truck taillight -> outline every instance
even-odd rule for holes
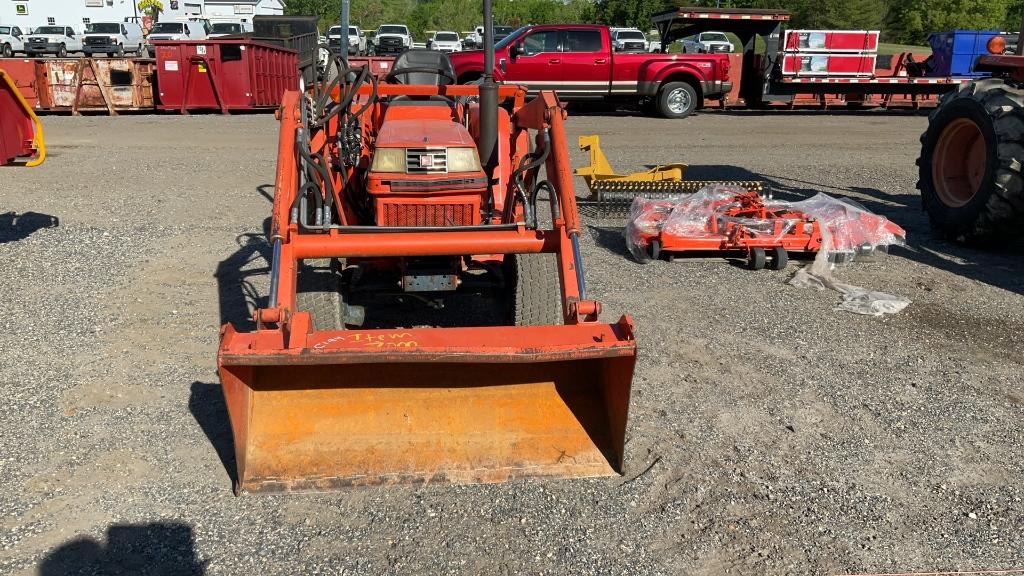
[[[726,58],[722,65],[722,76],[721,81],[730,81],[730,76],[731,64],[729,58]]]

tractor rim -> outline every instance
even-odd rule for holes
[[[686,111],[690,106],[690,97],[688,92],[683,88],[677,88],[670,92],[667,98],[667,105],[670,111],[676,114],[680,114]]]
[[[965,118],[960,118],[949,124],[942,133],[936,147],[932,164],[933,180],[937,196],[945,205],[955,208],[964,206],[976,196],[984,180],[987,164],[987,145],[981,130],[975,122]]]

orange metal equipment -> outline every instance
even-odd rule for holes
[[[446,56],[414,49],[399,57],[383,83],[364,67],[341,70],[327,86],[320,82],[309,94],[286,92],[280,111],[281,128],[270,240],[274,243],[269,304],[255,312],[256,331],[240,332],[230,325],[223,326],[218,364],[235,443],[238,491],[324,490],[353,485],[404,482],[498,482],[526,476],[575,477],[610,475],[622,472],[625,430],[636,349],[630,317],[611,324],[598,322],[600,304],[586,297],[578,239],[580,232],[564,125],[566,113],[551,92],[526,103],[524,90],[513,86],[455,86]],[[550,217],[542,217],[541,197],[547,195]],[[449,308],[447,317],[430,319],[438,307]]]
[[[45,159],[45,146],[41,123],[12,80],[5,71],[0,70],[0,166],[19,159],[24,160],[24,165],[31,167],[41,165]]]

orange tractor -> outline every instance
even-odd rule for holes
[[[928,129],[921,137],[922,148],[919,160],[919,187],[924,208],[937,229],[952,239],[976,245],[998,245],[1020,237],[1024,228],[1024,108],[1024,42],[1018,43],[1016,54],[1004,54],[1006,44],[1004,36],[996,36],[987,43],[990,54],[979,58],[974,70],[993,72],[994,76],[969,83],[956,92],[945,94],[930,117]]]
[[[273,251],[268,305],[255,311],[256,331],[245,333],[223,326],[218,365],[234,438],[239,491],[326,490],[350,485],[405,482],[497,482],[524,476],[579,477],[621,473],[626,423],[636,349],[630,317],[611,324],[598,322],[601,305],[587,297],[578,237],[580,232],[564,125],[567,114],[551,92],[527,101],[522,87],[495,84],[489,74],[480,85],[455,85],[451,64],[443,53],[412,49],[399,56],[386,79],[379,82],[364,68],[331,70],[309,93],[288,92],[280,109],[281,126],[270,239]],[[488,70],[493,70],[493,41],[488,33]],[[490,1],[484,3],[490,31]]]

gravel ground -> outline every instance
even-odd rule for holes
[[[682,122],[583,113],[570,119],[571,136],[599,133],[612,164],[625,171],[660,162],[688,161],[692,178],[766,178],[779,197],[802,198],[819,191],[851,196],[907,228],[910,244],[887,257],[841,270],[845,281],[910,297],[915,303],[898,315],[878,319],[835,312],[838,295],[786,286],[791,272],[754,272],[718,261],[639,264],[629,260],[616,222],[587,220],[584,254],[591,294],[605,304],[607,321],[633,314],[641,351],[634,383],[624,477],[591,480],[519,481],[501,485],[374,487],[320,495],[234,497],[224,461],[230,461],[230,437],[214,365],[221,321],[243,322],[250,299],[266,293],[268,251],[262,237],[274,167],[276,127],[272,116],[44,118],[51,156],[40,169],[4,169],[0,175],[0,282],[0,382],[3,443],[0,466],[0,574],[232,574],[804,574],[1024,568],[1024,353],[1024,260],[1020,247],[989,255],[945,243],[932,237],[916,196],[914,160],[925,121],[921,115],[788,113],[760,114],[706,113]]]

